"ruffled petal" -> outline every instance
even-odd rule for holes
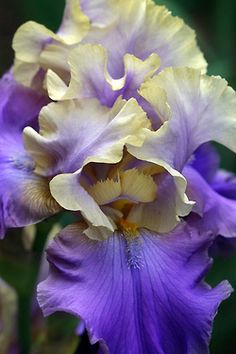
[[[111,163],[115,163],[121,160],[123,153],[123,148],[126,143],[137,146],[142,145],[144,137],[143,128],[148,127],[150,124],[144,112],[134,99],[127,101],[118,99],[115,104],[111,109],[104,106],[94,99],[81,101],[77,100],[70,100],[56,103],[52,103],[42,109],[39,120],[40,126],[40,132],[38,133],[28,126],[24,131],[24,141],[27,150],[37,163],[36,172],[49,176],[61,173],[75,172],[90,162]]]
[[[113,23],[106,27],[102,28],[91,28],[91,30],[85,38],[83,42],[90,43],[99,43],[107,48],[109,55],[109,61],[108,66],[110,73],[116,77],[121,77],[124,71],[123,62],[123,57],[126,53],[130,53],[143,60],[145,60],[151,53],[155,53],[159,55],[161,59],[161,69],[171,66],[188,66],[202,69],[204,72],[206,68],[206,63],[201,52],[196,45],[195,34],[181,19],[172,16],[170,12],[163,6],[156,6],[152,0],[129,0],[129,3],[125,0],[112,1],[106,0],[107,7],[115,15]]]
[[[53,69],[65,77],[64,71],[69,69],[67,61],[68,57],[68,53],[72,45],[78,44],[88,31],[90,26],[88,17],[80,10],[80,2],[77,0],[67,0],[63,20],[61,25],[57,34],[48,29],[44,26],[32,21],[27,22],[18,29],[13,40],[13,48],[15,52],[16,64],[14,68],[14,75],[17,81],[31,86],[34,78],[38,71],[42,68],[46,70],[49,68]]]
[[[104,242],[88,240],[83,234],[80,225],[72,225],[64,230],[50,245],[48,251],[48,259],[50,263],[49,277],[38,286],[38,299],[45,315],[49,315],[56,311],[65,311],[81,317],[84,321],[90,336],[91,343],[100,342],[100,353],[121,354],[151,354],[155,353],[166,354],[207,354],[213,319],[221,301],[230,295],[231,287],[227,282],[223,282],[213,289],[203,282],[203,278],[210,264],[207,252],[209,241],[203,235],[199,235],[194,229],[180,228],[165,237],[142,230],[139,238],[128,241],[118,232]]]
[[[142,85],[141,90],[141,95],[148,101],[153,104],[159,115],[163,120],[167,120],[159,130],[153,134],[153,138],[147,141],[147,149],[149,148],[150,154],[154,159],[153,148],[155,143],[155,158],[159,158],[165,161],[173,167],[181,171],[195,150],[202,144],[213,140],[224,145],[236,153],[236,142],[235,138],[236,128],[236,95],[233,89],[229,87],[224,79],[203,75],[197,70],[186,68],[175,69],[170,67]]]
[[[186,185],[186,181],[180,173],[185,165],[189,160],[196,149],[203,143],[213,140],[223,144],[229,148],[236,152],[236,142],[235,138],[236,128],[236,96],[232,88],[228,87],[226,81],[219,78],[203,75],[197,70],[186,68],[175,69],[169,68],[143,84],[140,91],[141,95],[149,102],[153,105],[159,116],[164,122],[160,129],[156,131],[146,130],[146,138],[141,150],[134,147],[128,147],[128,151],[133,155],[139,159],[155,163],[165,168],[175,179],[180,198],[184,204]]]
[[[217,193],[203,178],[197,171],[190,167],[186,167],[183,172],[188,182],[187,191],[188,196],[192,200],[196,201],[193,211],[197,214],[190,215],[189,222],[195,226],[200,230],[206,232],[212,232],[216,235],[220,235],[226,237],[236,237],[236,221],[235,217],[236,213],[236,201],[227,198]]]
[[[123,98],[128,99],[132,97],[136,98],[140,97],[137,91],[143,81],[153,75],[160,65],[160,58],[155,54],[151,54],[147,59],[143,61],[130,54],[124,55],[124,62],[125,72],[123,76],[118,79],[113,79],[107,69],[107,63],[108,61],[106,49],[100,45],[94,45],[89,44],[85,45],[81,45],[74,49],[71,53],[68,60],[71,71],[71,80],[68,88],[58,75],[50,70],[47,75],[47,86],[50,97],[54,100],[60,100],[80,98],[98,98],[102,104],[109,106],[113,105],[118,96],[122,95]]]
[[[146,60],[153,52],[161,57],[161,68],[172,66],[189,66],[206,70],[206,63],[201,52],[197,46],[194,32],[180,19],[172,16],[170,12],[163,6],[157,6],[150,0],[129,0],[129,3],[125,0],[95,0],[91,1],[67,0],[63,22],[56,35],[44,26],[31,21],[21,26],[16,33],[13,42],[13,47],[16,54],[15,77],[21,82],[31,86],[35,75],[41,69],[46,70],[51,69],[63,79],[68,81],[70,77],[69,73],[68,58],[71,49],[80,43],[101,44],[108,50],[108,70],[114,78],[124,77],[124,65],[123,58],[128,53],[142,60]]]
[[[115,0],[94,0],[90,1],[86,0],[80,0],[81,9],[83,12],[89,19],[93,27],[101,28],[109,26],[114,22],[116,14],[113,10],[112,5],[114,1]]]

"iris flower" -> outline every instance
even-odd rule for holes
[[[42,110],[40,124],[44,129],[38,133],[31,128],[25,128],[25,144],[41,174],[54,176],[50,182],[51,194],[61,207],[78,213],[78,223],[65,228],[48,248],[48,259],[51,265],[49,278],[39,285],[39,302],[46,316],[56,311],[66,311],[83,318],[92,343],[99,341],[103,353],[207,353],[212,321],[220,301],[228,296],[231,290],[228,282],[223,282],[212,290],[203,280],[210,263],[207,252],[214,236],[220,230],[208,227],[212,217],[208,212],[210,201],[219,214],[215,223],[219,223],[221,235],[232,237],[234,227],[232,220],[227,221],[219,212],[226,202],[233,214],[236,203],[220,196],[203,180],[192,161],[200,146],[212,140],[222,143],[235,151],[234,131],[235,127],[234,107],[236,103],[235,94],[222,79],[202,75],[197,69],[178,69],[166,69],[143,84],[138,93],[148,101],[163,123],[159,129],[153,130],[147,125],[144,116],[142,125],[135,129],[135,138],[140,131],[140,142],[127,140],[127,127],[124,131],[126,139],[117,130],[125,124],[121,114],[117,120],[118,125],[108,129],[106,115],[100,114],[98,108],[94,109],[92,99],[64,100],[52,103]],[[135,125],[142,116],[142,109],[129,119],[128,127]],[[191,212],[201,216],[202,227],[197,227],[195,220],[186,216]],[[87,104],[94,112],[90,119],[82,114]],[[213,199],[215,195],[223,200],[220,204]],[[136,104],[131,98],[125,105]],[[112,110],[121,102],[119,97]],[[202,188],[200,182],[205,183],[207,187]],[[204,202],[206,190],[209,194]],[[111,130],[112,142],[117,146],[111,146]]]
[[[29,115],[20,111],[0,119],[3,127],[20,114],[22,118],[17,120],[17,144],[9,160],[3,145],[1,159],[5,166],[1,173],[6,185],[2,193],[3,227],[21,226],[38,221],[61,210],[72,211],[77,217],[77,222],[63,229],[50,244],[47,251],[50,268],[48,278],[38,287],[38,299],[45,316],[57,311],[65,311],[82,318],[92,343],[100,342],[99,353],[122,354],[207,354],[214,316],[221,301],[229,296],[232,290],[228,282],[224,281],[213,289],[203,280],[211,264],[208,251],[217,234],[228,238],[235,237],[236,225],[231,215],[235,215],[235,201],[225,192],[231,183],[225,174],[219,173],[210,142],[215,141],[236,152],[236,95],[223,78],[206,76],[206,63],[196,44],[194,32],[179,19],[174,17],[163,7],[157,6],[150,0],[120,1],[106,0],[80,1],[68,0],[62,25],[56,34],[38,24],[30,22],[22,26],[16,33],[13,44],[16,54],[15,65],[13,69],[15,80],[11,85],[3,79],[6,101],[2,107],[11,107],[13,86],[18,91],[16,99],[27,92],[27,100],[21,99],[22,107],[28,109],[31,95],[39,100],[31,104],[35,109]],[[6,137],[12,138],[13,132],[6,128]],[[18,150],[22,151],[21,158],[16,158]],[[9,180],[9,171],[14,172]]]

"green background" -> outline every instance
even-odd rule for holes
[[[75,321],[68,316],[60,314],[54,316],[44,324],[44,329],[42,333],[34,338],[31,346],[30,322],[29,310],[27,303],[31,295],[37,274],[38,264],[43,242],[34,245],[33,253],[25,255],[19,242],[17,233],[11,233],[8,239],[2,242],[0,246],[0,275],[4,278],[18,290],[20,311],[19,316],[20,340],[23,350],[22,354],[27,354],[31,349],[32,353],[56,353],[68,354],[73,353],[75,339],[73,332]],[[167,6],[174,14],[182,17],[191,26],[196,30],[199,44],[204,53],[209,64],[208,70],[209,74],[224,76],[232,87],[236,88],[235,56],[236,52],[235,38],[236,28],[236,0],[192,0],[164,1],[160,0],[156,2]],[[34,20],[43,24],[52,29],[56,30],[61,20],[64,4],[64,0],[0,0],[0,75],[11,66],[13,59],[13,52],[11,48],[11,43],[13,35],[19,25],[28,20]],[[236,292],[231,298],[223,303],[215,321],[211,350],[211,354],[236,354]],[[236,289],[236,252],[232,252],[232,256],[225,258],[221,257],[216,260],[208,278],[209,282],[214,286],[223,279],[228,279]],[[236,172],[236,160],[232,153],[223,148],[219,147],[222,158],[222,167]],[[48,342],[64,345],[64,349],[56,349]],[[22,260],[16,260],[15,256],[19,254],[20,249]],[[16,274],[21,274],[20,280],[16,280]],[[14,240],[15,250],[10,246]],[[46,223],[42,227],[50,228]]]

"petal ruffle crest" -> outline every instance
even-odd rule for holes
[[[127,242],[121,234],[117,233],[105,241],[92,241],[83,235],[83,231],[79,225],[72,225],[65,229],[50,245],[48,251],[48,259],[50,263],[49,277],[38,286],[38,299],[45,315],[58,311],[65,311],[83,318],[92,343],[99,342],[101,346],[100,353],[121,354],[151,354],[155,353],[166,354],[207,354],[209,338],[211,333],[212,322],[221,301],[230,295],[231,288],[227,282],[223,282],[213,289],[203,282],[203,278],[210,264],[207,254],[209,242],[203,235],[199,235],[195,229],[185,228],[178,228],[169,235],[161,236],[143,229],[138,239]]]
[[[236,95],[233,89],[227,86],[227,82],[220,78],[201,75],[199,70],[187,68],[169,68],[164,70],[158,75],[147,81],[141,86],[140,93],[155,109],[164,122],[162,126],[156,131],[146,130],[146,138],[141,150],[134,147],[128,147],[128,151],[134,156],[139,159],[155,163],[165,168],[175,179],[180,198],[186,204],[188,204],[185,194],[187,183],[181,172],[184,167],[190,160],[195,150],[202,144],[213,140],[225,145],[232,150],[236,152],[236,142],[235,138],[236,126]]]
[[[196,43],[195,34],[182,20],[174,16],[163,6],[157,6],[150,0],[127,0],[93,0],[89,2],[81,0],[67,0],[63,22],[56,34],[49,30],[44,26],[31,21],[21,26],[15,34],[13,45],[16,55],[16,62],[14,71],[16,79],[28,86],[32,85],[33,79],[39,70],[43,70],[44,74],[49,68],[66,80],[69,80],[69,72],[68,59],[70,50],[82,43],[101,44],[108,50],[108,68],[112,76],[119,78],[124,75],[123,57],[128,53],[137,57],[142,60],[146,60],[153,52],[161,57],[161,69],[171,66],[177,67],[186,65],[206,71],[206,62]]]

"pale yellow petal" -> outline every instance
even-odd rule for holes
[[[127,52],[141,59],[146,59],[151,53],[155,53],[161,58],[161,65],[160,69],[171,66],[175,67],[186,66],[198,68],[205,72],[207,65],[202,53],[197,46],[195,32],[186,25],[181,18],[172,16],[170,12],[163,6],[158,6],[151,0],[118,0],[114,1],[108,1],[107,4],[115,15],[115,19],[112,25],[101,30],[91,30],[84,40],[88,43],[99,43],[106,47],[109,53],[109,68],[111,76],[118,72],[121,77],[123,71],[123,57]]]
[[[47,75],[47,84],[49,95],[52,99],[58,100],[62,100],[78,98],[91,98],[95,97],[100,98],[101,101],[107,97],[107,101],[111,100],[114,93],[113,91],[117,91],[121,89],[127,84],[126,81],[129,80],[128,87],[131,96],[136,93],[142,82],[153,75],[160,66],[160,58],[155,54],[151,54],[147,59],[143,61],[130,54],[126,54],[124,57],[124,75],[118,79],[113,79],[109,73],[107,67],[108,58],[106,49],[100,45],[95,45],[87,44],[85,45],[81,45],[71,51],[68,62],[70,66],[71,74],[71,80],[68,88],[57,76],[56,74],[49,71]]]
[[[89,18],[80,10],[80,2],[77,0],[67,0],[62,24],[57,34],[36,22],[30,21],[22,25],[17,31],[13,40],[13,48],[15,52],[16,61],[20,61],[28,65],[28,74],[31,78],[27,78],[26,65],[24,68],[24,73],[21,72],[22,67],[15,65],[14,71],[16,79],[27,86],[31,86],[32,72],[37,65],[45,70],[50,69],[54,70],[64,78],[69,77],[68,56],[71,46],[78,44],[86,35],[90,27]],[[67,70],[67,73],[63,73],[62,70]]]
[[[17,59],[27,63],[33,63],[33,64],[37,63],[40,55],[42,51],[42,45],[47,42],[50,38],[60,42],[61,38],[53,32],[48,29],[44,26],[32,21],[29,21],[22,25],[17,31],[13,39],[13,48],[16,54]]]
[[[112,222],[102,211],[98,205],[95,201],[83,187],[82,188],[79,182],[80,172],[79,170],[76,174],[64,174],[54,177],[50,183],[50,190],[52,195],[64,209],[75,211],[81,211],[86,220],[87,220],[94,226],[101,226],[111,231],[114,231],[114,227]]]
[[[88,193],[92,196],[99,205],[103,205],[108,203],[115,199],[121,195],[121,185],[120,180],[115,181],[115,180],[108,179],[104,181],[99,181],[88,189]]]
[[[141,202],[145,203],[153,201],[156,197],[157,189],[156,185],[152,177],[144,174],[138,170],[136,169],[130,169],[120,174],[121,183],[122,189],[122,195],[130,197],[139,202]]]
[[[90,21],[88,17],[81,11],[80,0],[66,0],[66,5],[62,25],[58,31],[58,35],[69,45],[77,44],[84,38],[88,31],[90,26]]]
[[[27,63],[23,61],[19,60],[16,59],[14,63],[13,72],[14,77],[17,82],[19,82],[23,85],[28,87],[32,86],[33,88],[33,80],[40,68],[39,64],[37,63],[33,64],[31,63]]]
[[[48,93],[49,97],[53,100],[57,101],[63,99],[68,89],[68,87],[65,83],[61,78],[59,78],[61,77],[51,70],[48,70],[46,77],[46,86]]]

